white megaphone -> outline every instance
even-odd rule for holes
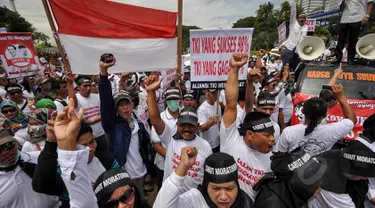
[[[375,34],[370,34],[365,36],[364,36],[357,41],[356,48],[356,52],[363,58],[370,60],[375,60]]]
[[[325,45],[322,39],[318,37],[312,36],[308,36],[304,38],[304,39],[297,47],[297,52],[300,57],[301,58],[305,60],[312,60],[316,59],[323,54],[325,47]]]

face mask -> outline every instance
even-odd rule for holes
[[[46,134],[46,127],[47,125],[45,124],[43,125],[29,125],[28,130],[28,132],[30,136],[32,139],[37,138],[45,138]]]
[[[168,109],[172,111],[172,112],[176,112],[178,110],[180,101],[178,100],[169,100],[168,102],[167,100],[167,105]]]
[[[0,168],[7,168],[12,166],[16,164],[18,161],[20,157],[20,155],[21,155],[19,151],[18,150],[18,154],[15,160],[12,164],[6,164],[8,165],[4,164],[0,164]]]

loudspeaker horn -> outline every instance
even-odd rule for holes
[[[356,48],[356,52],[363,58],[370,60],[375,60],[375,33],[373,34],[371,34],[364,36],[357,41]]]
[[[325,46],[324,42],[321,38],[313,36],[308,36],[304,38],[304,39],[297,47],[297,52],[300,57],[305,60],[312,60],[316,59],[323,54],[324,50],[325,50]]]

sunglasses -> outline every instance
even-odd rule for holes
[[[12,91],[14,92],[9,92],[9,94],[13,96],[14,95],[18,94],[22,94],[22,91]]]
[[[12,108],[7,110],[2,110],[2,112],[1,110],[2,114],[8,114],[10,111],[12,113],[17,111],[17,109],[16,108]]]
[[[124,193],[120,198],[116,200],[112,200],[108,201],[105,205],[105,207],[109,208],[112,207],[118,207],[118,203],[121,202],[121,203],[125,203],[125,204],[130,202],[134,197],[134,188],[132,187]]]
[[[0,153],[1,155],[2,151],[8,151],[14,148],[15,146],[15,142],[11,141],[9,142],[8,142],[0,146]]]

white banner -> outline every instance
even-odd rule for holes
[[[278,27],[279,43],[280,46],[286,39],[286,23],[285,21],[279,26]]]
[[[190,30],[190,55],[191,66],[190,70],[192,86],[190,87],[193,89],[224,89],[230,69],[229,62],[233,53],[250,53],[251,44],[252,40],[253,28],[235,28],[233,29],[200,30]],[[239,70],[240,87],[244,86],[247,74],[247,64]]]
[[[161,86],[163,90],[168,88],[169,87],[171,82],[176,79],[177,68],[172,68],[174,69],[169,69],[165,71],[161,71],[161,76],[163,77],[162,86]]]
[[[307,32],[314,32],[315,30],[316,23],[316,19],[307,19],[306,23],[305,23],[307,26]]]

